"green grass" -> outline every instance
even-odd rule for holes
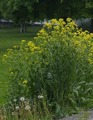
[[[5,54],[5,53],[8,48],[12,48],[14,46],[19,44],[21,40],[25,39],[26,40],[28,41],[33,39],[33,38],[40,29],[42,27],[29,27],[27,33],[21,33],[19,32],[19,28],[4,28],[0,29],[0,104],[2,104],[6,102],[5,96],[7,95],[8,91],[9,78],[8,77],[8,70],[6,65],[4,63],[3,65],[2,58],[3,54]]]

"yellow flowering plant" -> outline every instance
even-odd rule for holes
[[[41,94],[43,90],[46,94],[47,99],[49,104],[49,107],[51,110],[55,115],[56,116],[60,116],[65,114],[65,112],[71,113],[74,111],[76,111],[78,106],[80,106],[84,105],[87,98],[90,98],[90,93],[92,94],[93,91],[90,83],[92,82],[93,66],[93,34],[88,32],[89,31],[82,31],[82,29],[79,29],[73,20],[69,18],[65,21],[61,18],[59,20],[53,19],[48,23],[46,23],[33,40],[35,42],[29,41],[28,43],[24,40],[22,40],[21,44],[16,48],[4,55],[4,61],[7,60],[7,62],[13,73],[11,76],[11,83],[13,87],[11,91],[12,91],[11,95],[12,94],[16,97],[24,95],[27,97],[32,99],[40,94]],[[25,88],[24,86],[23,84],[25,84]],[[69,110],[68,108],[69,105]]]

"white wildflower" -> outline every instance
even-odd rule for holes
[[[19,110],[19,106],[16,106],[15,109],[18,110]]]
[[[32,108],[28,105],[26,105],[25,110],[30,110]]]
[[[44,97],[45,96],[39,95],[38,94],[38,99],[43,99]]]
[[[25,101],[25,99],[26,98],[22,97],[21,96],[20,101],[24,102],[22,101]]]

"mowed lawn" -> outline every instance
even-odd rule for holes
[[[42,28],[38,26],[33,26],[28,28],[27,33],[21,33],[19,32],[19,28],[1,28],[0,31],[0,104],[2,104],[6,102],[6,99],[5,98],[8,92],[8,86],[9,84],[8,71],[7,67],[4,63],[3,65],[2,58],[3,54],[5,54],[7,50],[7,49],[12,48],[12,47],[17,45],[21,43],[19,42],[24,39],[28,41],[31,40],[33,40],[34,36],[36,36],[36,33]]]

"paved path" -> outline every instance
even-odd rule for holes
[[[70,117],[62,118],[64,119],[58,119],[61,120],[93,120],[93,111],[91,111],[85,112],[87,111],[83,112],[77,115],[73,115]]]

